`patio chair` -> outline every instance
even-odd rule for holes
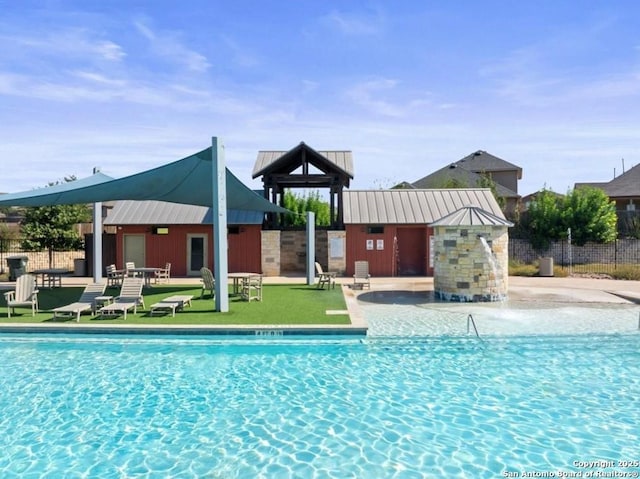
[[[79,322],[81,313],[90,310],[95,314],[96,308],[96,298],[103,296],[106,288],[106,283],[92,283],[85,286],[84,290],[77,302],[72,303],[52,309],[53,313],[54,319],[58,317],[71,317],[76,316],[76,322]]]
[[[5,292],[4,294],[8,310],[8,316],[10,319],[12,311],[15,315],[15,307],[31,307],[33,317],[37,311],[38,313],[38,292],[35,275],[27,274],[23,274],[16,279],[16,286],[14,291]]]
[[[211,297],[214,298],[215,296],[215,280],[213,274],[211,270],[203,266],[200,271],[202,278],[202,284],[201,299],[203,298],[206,291],[211,291]]]
[[[172,263],[168,262],[165,264],[165,268],[159,269],[159,270],[155,272],[155,281],[156,283],[163,282],[169,283],[170,277],[171,264]]]
[[[126,262],[125,265],[125,271],[124,275],[128,277],[134,277],[138,276],[138,273],[133,271],[134,268],[135,270],[135,262]]]
[[[262,301],[262,275],[257,274],[253,274],[245,278],[243,281],[241,296],[245,301],[250,301],[254,300],[258,301]]]
[[[353,287],[355,289],[361,289],[365,287],[370,288],[370,282],[369,265],[368,261],[355,261],[355,272],[353,276],[354,280]]]
[[[331,287],[335,288],[336,279],[337,273],[335,272],[324,272],[322,266],[317,262],[315,262],[315,267],[317,275],[319,280],[316,286],[319,290],[320,288],[324,289],[325,283],[327,286],[327,290],[331,288]]]
[[[111,264],[106,267],[107,286],[121,287],[122,281],[124,275],[124,271],[116,268],[115,264]]]
[[[124,277],[120,293],[115,299],[113,303],[104,306],[100,308],[99,313],[100,317],[122,314],[126,321],[127,312],[132,310],[135,315],[140,304],[144,310],[144,299],[142,295],[142,290],[144,282],[142,278],[136,278]]]

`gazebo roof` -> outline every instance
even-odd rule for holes
[[[300,144],[288,151],[259,151],[252,175],[253,178],[275,173],[291,173],[305,161],[310,163],[324,173],[337,173],[353,179],[353,163],[352,152],[347,150],[317,151],[307,145],[303,141]]]
[[[505,226],[509,227],[514,225],[511,222],[494,214],[475,206],[466,206],[447,215],[432,223],[431,226]]]

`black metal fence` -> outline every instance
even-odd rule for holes
[[[620,268],[640,268],[640,239],[620,239],[608,244],[587,243],[583,246],[572,245],[566,240],[554,242],[547,251],[537,251],[533,249],[528,241],[520,239],[509,239],[509,259],[526,263],[531,263],[543,257],[552,257],[555,264],[564,268],[572,268],[576,271],[588,273],[610,273]]]
[[[26,251],[21,247],[22,239],[0,239],[0,274],[8,273],[9,267],[7,261],[7,257],[16,256],[25,256],[27,259],[26,271],[31,271],[50,267],[59,268],[65,268],[70,271],[74,271],[74,260],[84,258],[85,254],[84,250],[76,251],[54,251],[52,257],[52,265],[49,264],[49,255],[48,251]]]

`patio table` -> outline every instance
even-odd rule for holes
[[[39,280],[41,287],[55,288],[62,286],[61,281],[62,275],[69,275],[69,270],[62,268],[46,268],[42,269],[38,269],[31,272],[36,276],[36,283],[37,285]]]
[[[144,287],[151,287],[151,278],[155,276],[156,272],[160,271],[164,268],[156,267],[135,267],[137,268],[132,268],[127,271],[132,272],[135,274],[139,274],[143,276],[144,282]]]

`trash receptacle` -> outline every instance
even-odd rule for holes
[[[26,273],[26,266],[28,261],[28,257],[24,255],[14,255],[6,257],[7,265],[9,269],[9,281],[14,281],[20,276]]]
[[[554,262],[552,257],[546,257],[544,258],[540,258],[539,263],[539,276],[554,276]]]
[[[74,276],[86,276],[86,260],[83,258],[76,258],[78,259],[74,259]]]

